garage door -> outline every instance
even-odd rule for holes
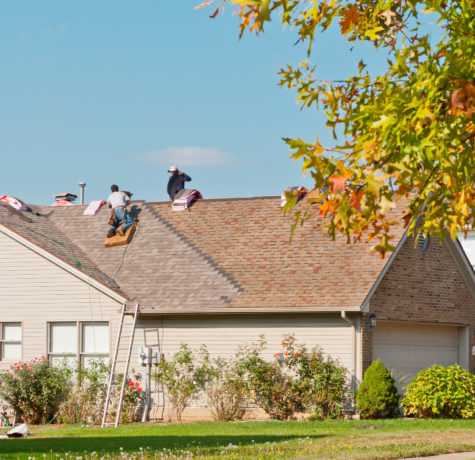
[[[410,380],[421,370],[436,364],[447,366],[458,362],[459,356],[458,350],[459,346],[458,327],[395,323],[387,323],[379,321],[374,329],[373,348],[373,359],[381,359],[385,366],[393,371],[398,380]],[[398,387],[405,383],[400,382]]]

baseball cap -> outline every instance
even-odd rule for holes
[[[172,165],[172,166],[169,167],[168,172],[173,172],[178,170],[177,166]]]

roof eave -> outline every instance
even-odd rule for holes
[[[154,307],[140,307],[140,315],[175,315],[230,314],[241,314],[245,313],[252,314],[285,313],[340,313],[341,311],[352,312],[361,312],[359,305],[352,307],[237,307],[215,308],[204,308],[200,309],[196,308],[181,308],[177,309]]]

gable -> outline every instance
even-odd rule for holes
[[[370,301],[370,309],[382,320],[393,320],[469,324],[475,310],[475,300],[471,288],[462,272],[463,268],[458,264],[451,251],[451,240],[441,245],[437,238],[430,238],[427,248],[423,251],[414,246],[414,238],[408,237],[395,257]]]
[[[114,305],[120,305],[118,299],[113,300],[92,284],[87,282],[32,250],[0,231],[0,292],[1,306],[12,312],[19,308],[51,307],[57,305],[65,309],[77,309],[83,307],[88,307],[93,303],[101,302],[106,303],[113,302]]]

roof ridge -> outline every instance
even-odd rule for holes
[[[230,273],[225,270],[209,255],[205,253],[194,243],[180,231],[171,223],[158,211],[147,202],[144,202],[144,206],[148,209],[155,218],[164,225],[191,249],[198,253],[200,257],[204,258],[207,263],[214,269],[223,276],[237,289],[238,293],[243,292],[245,289]],[[225,301],[229,304],[228,296],[222,296]]]

